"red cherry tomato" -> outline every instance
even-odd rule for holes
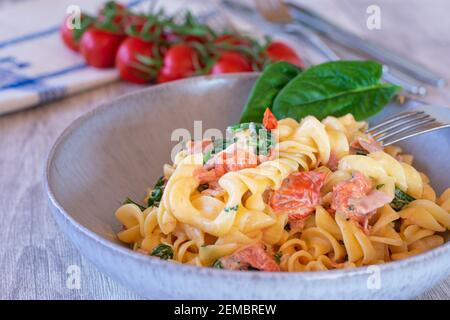
[[[198,56],[195,50],[189,46],[185,44],[180,44],[170,47],[165,54],[163,67],[160,71],[158,75],[158,82],[160,83],[179,79],[184,78],[191,76],[195,73],[196,69],[196,61],[199,61]]]
[[[108,1],[101,7],[98,13],[98,21],[101,23],[107,22],[109,19],[109,22],[119,25],[123,23],[124,19],[127,14],[127,10],[125,5],[114,1]]]
[[[220,74],[229,73],[244,72],[248,72],[252,71],[252,67],[246,58],[237,52],[233,52],[227,51],[228,52],[223,52],[217,62],[213,66],[211,70],[211,74]]]
[[[276,129],[278,126],[278,122],[276,118],[273,114],[269,108],[266,108],[263,119],[263,124],[266,129],[271,130]]]
[[[194,71],[195,69],[194,59],[197,58],[197,54],[193,48],[187,45],[183,44],[179,44],[173,46],[169,48],[165,55],[164,60],[164,67],[172,69],[178,69],[183,71],[188,70]]]
[[[115,59],[117,51],[125,36],[121,34],[114,33],[93,27],[87,30],[83,35],[80,42],[80,51],[88,64],[98,68],[106,68],[113,67],[115,63]]]
[[[304,68],[304,63],[294,50],[290,47],[284,43],[276,41],[269,44],[266,50],[267,56],[273,61],[286,61],[293,64],[298,66]]]
[[[60,34],[64,43],[65,43],[67,47],[77,52],[79,51],[79,43],[82,35],[86,30],[93,22],[92,18],[86,15],[81,15],[80,20],[80,28],[71,27],[73,21],[69,21],[73,18],[70,16],[66,17],[63,22],[60,28]]]
[[[291,173],[288,177],[284,179],[280,188],[273,193],[270,199],[270,205],[275,212],[288,213],[291,220],[302,220],[308,217],[314,211],[314,207],[320,202],[320,191],[326,177],[326,174],[322,172],[308,171],[310,172],[299,172]]]
[[[130,37],[123,41],[118,50],[116,57],[116,66],[119,72],[121,79],[140,84],[147,83],[153,80],[155,80],[157,72],[160,63],[153,57],[153,43],[149,41],[146,41],[137,37]]]

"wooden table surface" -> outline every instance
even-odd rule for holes
[[[115,83],[110,85],[25,111],[0,117],[0,213],[1,217],[0,248],[0,298],[5,299],[139,299],[139,297],[100,272],[83,258],[58,228],[51,215],[43,185],[43,170],[49,149],[63,129],[79,116],[92,109],[98,104],[130,91],[137,90],[142,87],[123,83]],[[321,1],[303,0],[346,28],[395,50],[441,73],[446,79],[450,81],[450,69],[448,65],[450,54],[450,20],[447,16],[450,11],[450,2],[446,0],[414,0],[376,1],[381,8],[382,30],[367,30],[366,25],[366,9],[373,1],[359,0]],[[424,299],[450,299],[450,278],[418,298]],[[68,268],[73,265],[79,266],[81,271],[81,289],[71,289],[66,286]],[[443,105],[450,105],[449,88],[431,91],[426,100]],[[0,6],[14,5],[12,1],[0,1]],[[311,55],[308,60],[315,60]],[[309,55],[306,49],[304,55]]]

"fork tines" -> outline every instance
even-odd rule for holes
[[[389,145],[412,136],[422,133],[441,125],[436,119],[423,111],[411,111],[409,112],[401,113],[386,119],[381,123],[367,130],[366,132],[371,134],[377,142],[381,142],[385,145]],[[391,138],[389,141],[386,139]]]

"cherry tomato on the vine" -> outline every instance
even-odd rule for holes
[[[60,34],[66,46],[71,49],[77,52],[79,51],[79,46],[80,40],[83,34],[87,29],[93,22],[93,18],[84,14],[80,16],[79,27],[75,24],[76,22],[72,16],[67,16],[64,20],[60,28]]]
[[[218,60],[213,65],[211,70],[211,74],[220,74],[229,73],[244,72],[248,72],[252,71],[252,67],[246,57],[241,54],[237,52],[222,52]]]
[[[273,61],[285,61],[291,63],[300,67],[304,68],[304,63],[294,50],[286,44],[282,42],[278,41],[274,41],[267,46],[266,52],[269,58]]]
[[[184,44],[175,45],[168,49],[164,56],[164,63],[162,68],[159,73],[158,78],[159,83],[175,80],[188,77],[193,75],[196,71],[199,66],[199,58],[197,52],[193,48],[188,45]]]
[[[147,41],[137,37],[128,37],[119,47],[116,57],[116,66],[119,72],[121,79],[136,83],[140,83],[141,84],[150,82],[156,79],[156,76],[161,63],[158,57],[154,57],[153,51],[154,45],[151,41]]]
[[[115,59],[117,51],[120,45],[125,38],[125,36],[121,34],[111,32],[107,30],[100,29],[95,27],[90,27],[83,35],[80,42],[80,51],[88,64],[98,68],[106,68],[113,67],[115,63]]]
[[[98,14],[98,21],[101,23],[108,22],[113,23],[118,25],[122,24],[127,14],[127,10],[125,5],[118,2],[112,1],[108,1],[99,9]]]

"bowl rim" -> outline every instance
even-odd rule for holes
[[[154,91],[165,90],[181,85],[214,80],[225,80],[229,79],[238,80],[255,79],[260,72],[242,73],[228,74],[217,76],[212,75],[195,77],[144,88],[133,92],[124,94],[110,100],[101,103],[91,110],[83,114],[70,123],[62,132],[55,141],[48,154],[44,170],[44,188],[51,204],[57,210],[53,210],[53,214],[58,214],[72,228],[90,240],[100,245],[105,249],[114,251],[140,263],[145,263],[152,267],[163,267],[169,272],[190,271],[202,275],[221,277],[227,274],[237,279],[249,279],[255,276],[272,280],[281,280],[285,278],[295,278],[307,281],[353,277],[357,275],[369,275],[368,270],[373,265],[369,265],[345,269],[335,269],[322,271],[304,272],[244,272],[236,270],[225,270],[186,264],[180,264],[141,254],[121,245],[104,238],[80,223],[65,210],[62,204],[58,202],[50,181],[51,169],[58,154],[67,139],[79,129],[89,120],[99,114],[108,112],[112,101],[116,102],[125,101],[131,97]],[[435,248],[411,257],[375,265],[380,268],[380,273],[398,270],[450,253],[450,241]],[[80,254],[84,255],[83,249],[79,248]],[[60,227],[60,230],[66,233],[64,229]],[[438,107],[444,109],[448,108]]]

